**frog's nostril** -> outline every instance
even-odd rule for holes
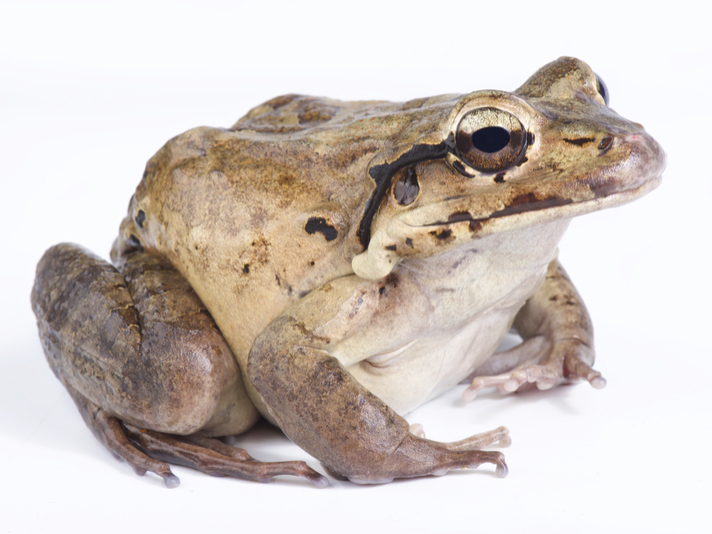
[[[143,228],[143,224],[145,220],[145,213],[143,210],[139,210],[135,218],[135,221],[139,228]]]
[[[603,137],[598,146],[599,151],[600,150],[606,150],[610,148],[612,144],[614,138],[610,135]]]

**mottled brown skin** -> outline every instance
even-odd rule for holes
[[[276,98],[252,110],[230,129],[196,128],[172,139],[149,161],[112,251],[114,267],[73,245],[57,245],[39,263],[32,300],[47,358],[97,437],[139,472],[155,471],[171,486],[178,484],[165,461],[191,466],[206,472],[265,481],[278,474],[300,475],[323,487],[327,480],[301,462],[261,463],[211,437],[242,433],[263,415],[324,464],[332,474],[361,483],[374,483],[493,463],[502,477],[507,470],[502,453],[479,450],[493,442],[508,442],[506,428],[448,445],[428,440],[410,427],[401,415],[470,375],[473,382],[462,396],[472,399],[481,388],[496,387],[505,392],[535,386],[544,389],[581,377],[600,389],[606,382],[592,367],[594,359],[591,321],[578,294],[555,257],[558,242],[571,217],[636,199],[659,184],[665,154],[641,126],[623,119],[607,107],[596,76],[585,63],[563,57],[542,68],[514,93],[487,91],[402,102],[347,102],[293,95]],[[491,356],[510,326],[524,338],[521,346]],[[506,145],[480,145],[478,134],[506,129]]]

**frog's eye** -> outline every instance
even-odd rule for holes
[[[525,152],[526,142],[526,137],[524,128],[520,121],[510,113],[494,108],[479,108],[469,113],[463,117],[458,127],[456,139],[459,156],[470,166],[476,170],[489,173],[502,171],[516,163]]]
[[[596,74],[597,89],[599,94],[603,99],[607,107],[609,104],[609,93],[606,85],[602,78]]]

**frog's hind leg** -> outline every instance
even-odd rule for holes
[[[494,464],[496,474],[501,477],[507,476],[507,467],[502,452],[479,450],[483,446],[499,441],[507,443],[507,432],[504,428],[455,443],[441,443],[420,437],[421,429],[413,428],[381,399],[364,387],[330,351],[338,352],[341,343],[350,339],[356,330],[372,332],[378,319],[378,299],[389,291],[381,291],[383,286],[351,276],[331,282],[305,296],[272,322],[253,343],[246,372],[281,429],[298,445],[318,459],[332,475],[362,484],[385,483],[394,479],[444,474],[453,469],[473,469],[484,463]]]
[[[279,474],[302,476],[322,487],[327,480],[302,462],[262,463],[253,459],[244,452],[207,437],[241,433],[254,425],[260,416],[246,395],[235,359],[209,314],[184,278],[164,260],[139,251],[128,256],[119,273],[112,265],[73,245],[61,244],[48,250],[39,263],[32,298],[42,343],[50,366],[68,390],[89,428],[112,452],[127,461],[139,475],[150,471],[162,477],[169,488],[179,485],[166,461],[195,468],[210,474],[266,481]]]

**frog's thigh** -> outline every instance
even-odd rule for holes
[[[222,435],[239,433],[251,427],[259,417],[244,391],[239,370],[232,353],[200,301],[183,277],[163,260],[144,253],[137,253],[128,258],[121,274],[113,266],[75,246],[62,244],[47,251],[39,264],[32,299],[39,326],[41,339],[49,362],[55,373],[68,387],[107,413],[136,426],[174,434]]]
[[[465,447],[455,451],[446,444],[427,440],[410,433],[408,423],[381,400],[353,378],[339,361],[328,353],[328,348],[367,328],[379,305],[381,294],[377,283],[367,282],[351,276],[332,282],[315,291],[285,311],[257,338],[250,353],[247,369],[248,376],[279,426],[294,442],[321,461],[332,473],[360,483],[377,483],[403,478],[445,473],[451,469],[473,467],[485,462],[497,464],[497,473],[506,474],[506,468],[502,453],[474,450],[469,441]]]

